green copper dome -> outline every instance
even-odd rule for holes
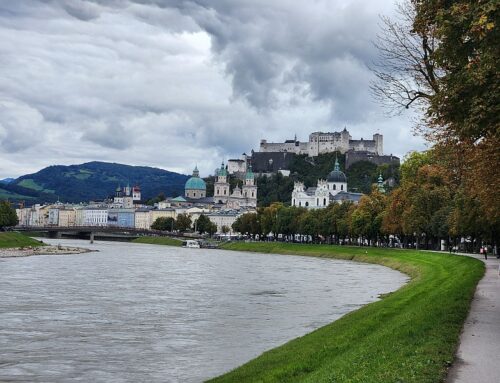
[[[206,184],[204,180],[199,177],[199,171],[197,167],[197,165],[193,171],[193,176],[187,180],[186,184],[185,185],[185,190],[206,190]]]
[[[204,180],[198,177],[192,177],[190,178],[189,178],[185,185],[185,189],[188,190],[206,190],[206,184]]]

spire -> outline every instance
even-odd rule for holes
[[[252,165],[250,164],[247,169],[246,175],[246,179],[254,179],[254,175],[252,169]]]
[[[218,172],[218,176],[221,177],[227,177],[227,172],[224,164],[224,160],[223,162],[222,160],[220,170]]]
[[[336,157],[334,167],[334,171],[340,171],[340,166],[339,164],[337,154]]]
[[[384,193],[385,191],[385,189],[383,183],[384,181],[381,173],[380,171],[377,183],[378,188],[380,192]]]
[[[193,171],[193,172],[192,176],[195,177],[199,177],[199,171],[197,167],[197,165],[196,165]]]

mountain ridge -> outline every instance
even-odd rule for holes
[[[118,186],[123,187],[129,184],[130,186],[137,185],[141,187],[143,199],[151,198],[161,193],[171,197],[183,193],[185,183],[189,176],[154,167],[130,165],[113,162],[91,161],[86,163],[71,165],[51,165],[42,169],[37,172],[21,176],[10,182],[0,184],[0,198],[8,198],[14,201],[27,200],[31,203],[53,202],[57,200],[76,203],[92,200],[100,200],[112,196]]]

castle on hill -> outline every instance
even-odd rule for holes
[[[344,153],[351,151],[357,151],[371,153],[378,155],[383,155],[383,136],[377,133],[373,135],[372,140],[366,140],[362,138],[359,140],[354,140],[345,127],[342,132],[314,132],[310,134],[308,142],[299,142],[296,137],[292,140],[287,140],[282,143],[272,143],[262,138],[260,145],[259,152],[284,152],[298,154],[306,154],[310,157],[314,157],[325,153],[329,153],[337,151]]]

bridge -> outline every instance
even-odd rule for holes
[[[196,233],[176,233],[156,230],[152,230],[133,228],[106,226],[75,226],[63,227],[62,226],[18,226],[13,228],[14,231],[25,232],[47,233],[48,238],[70,238],[89,239],[92,243],[96,238],[110,240],[131,240],[143,236],[163,236],[181,239],[185,239],[202,238]]]

